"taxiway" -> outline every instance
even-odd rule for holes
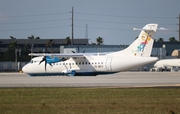
[[[73,76],[75,77],[67,76],[46,76],[30,77],[29,75],[22,73],[0,73],[0,87],[173,87],[180,87],[180,72],[122,72],[118,73],[109,75],[87,76]]]

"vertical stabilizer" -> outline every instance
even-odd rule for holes
[[[154,41],[153,36],[154,36],[156,31],[157,31],[158,24],[147,24],[147,25],[142,28],[144,29],[134,29],[137,30],[141,30],[141,31],[137,39],[128,47],[124,50],[122,51],[124,54],[136,56],[145,56],[147,57],[151,55],[152,48]]]

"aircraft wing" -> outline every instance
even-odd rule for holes
[[[66,54],[62,53],[64,54],[58,53],[30,53],[29,56],[45,56],[58,57],[84,57],[92,55],[93,57],[93,55],[96,56],[101,55],[105,55],[109,53],[110,52],[106,52],[104,53],[68,53]]]

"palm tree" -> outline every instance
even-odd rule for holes
[[[160,38],[156,41],[159,42],[164,42],[164,39],[162,38]]]
[[[70,37],[66,37],[65,40],[65,44],[70,45],[71,43],[71,41]]]
[[[40,37],[34,37],[34,35],[32,35],[27,38],[29,39],[40,39]],[[31,53],[33,53],[33,48],[34,46],[33,41],[31,41]],[[32,59],[32,56],[31,57]]]
[[[17,42],[18,41],[14,40],[13,41],[9,43],[7,51],[5,52],[3,56],[4,56],[3,59],[6,60],[14,61],[15,55],[16,54],[15,50],[18,49]]]
[[[48,40],[45,45],[46,46],[46,50],[47,52],[47,48],[50,47],[51,49],[51,54],[52,52],[52,45],[54,44],[54,40],[50,39],[52,40]]]
[[[34,37],[34,35],[32,35],[27,38],[29,39],[40,39],[40,37]]]
[[[22,55],[25,55],[23,56],[28,55],[29,51],[29,48],[32,47],[28,44],[23,44],[22,51]]]
[[[9,37],[12,39],[17,39],[15,37],[11,36]]]
[[[17,47],[17,41],[13,41],[9,44],[8,48],[11,49],[16,49]]]
[[[179,42],[174,38],[176,37],[170,37],[169,40],[169,42]]]
[[[95,39],[97,40],[96,41],[97,45],[99,45],[103,44],[103,38],[99,37]]]
[[[11,51],[17,49],[18,45],[17,47],[17,41],[15,37],[11,36],[9,37],[12,39],[12,43],[11,41],[8,47],[8,51]]]

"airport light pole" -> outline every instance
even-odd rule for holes
[[[15,49],[15,71],[17,71],[17,50],[19,49]]]
[[[165,51],[164,54],[165,52],[164,56],[166,56],[166,45],[164,43],[162,46]]]
[[[71,45],[75,44],[74,43],[74,7],[72,7],[72,12],[71,10],[72,16],[72,38]]]
[[[31,53],[33,53],[33,49],[34,45],[32,42],[31,47]],[[32,60],[32,55],[31,58]],[[31,40],[32,40],[32,39],[31,38]]]
[[[15,71],[17,71],[18,66],[17,57],[17,53],[19,50],[19,56],[21,56],[21,49],[15,49]]]

